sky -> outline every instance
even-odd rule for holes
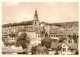
[[[44,21],[42,22],[54,23],[69,22],[74,21],[78,21],[78,3],[76,2],[3,2],[2,5],[2,24],[12,23],[16,23],[14,22],[18,23],[24,21],[26,21],[33,20],[34,16],[35,10],[37,10],[39,19],[40,22]]]

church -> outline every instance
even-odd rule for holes
[[[6,41],[13,42],[17,41],[16,40],[16,37],[11,37],[8,35],[14,34],[19,35],[23,32],[26,32],[30,39],[30,40],[35,41],[36,39],[38,45],[38,42],[40,42],[41,38],[40,36],[42,35],[40,35],[43,30],[43,24],[42,24],[39,22],[37,10],[36,10],[34,14],[34,16],[33,20],[29,21],[28,21],[25,23],[23,22],[19,24],[11,24],[8,26],[9,25],[3,26],[2,27],[2,39]]]

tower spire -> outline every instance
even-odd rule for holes
[[[33,23],[34,28],[37,27],[39,27],[39,22],[38,17],[37,10],[36,8],[34,16]]]
[[[38,17],[37,10],[36,8],[34,16],[34,20],[38,21]]]

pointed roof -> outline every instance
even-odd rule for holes
[[[62,45],[63,43],[67,45],[70,49],[78,49],[78,44],[76,43],[68,43],[64,41],[64,42],[61,43],[57,42],[58,43],[53,42],[51,43],[51,47],[52,49],[56,49]]]
[[[51,43],[51,47],[52,49],[56,49],[63,43],[59,43],[57,42],[58,43],[53,42]]]
[[[34,19],[35,20],[39,21],[38,20],[38,17],[37,10],[35,10]]]

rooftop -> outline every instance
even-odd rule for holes
[[[23,52],[23,49],[14,49],[6,47],[3,47],[2,50],[2,52],[11,52],[12,53]]]
[[[56,43],[52,42],[51,47],[52,49],[56,49],[64,43],[71,49],[77,49],[78,48],[78,44],[76,43],[65,43],[67,42],[59,43],[58,42]]]

